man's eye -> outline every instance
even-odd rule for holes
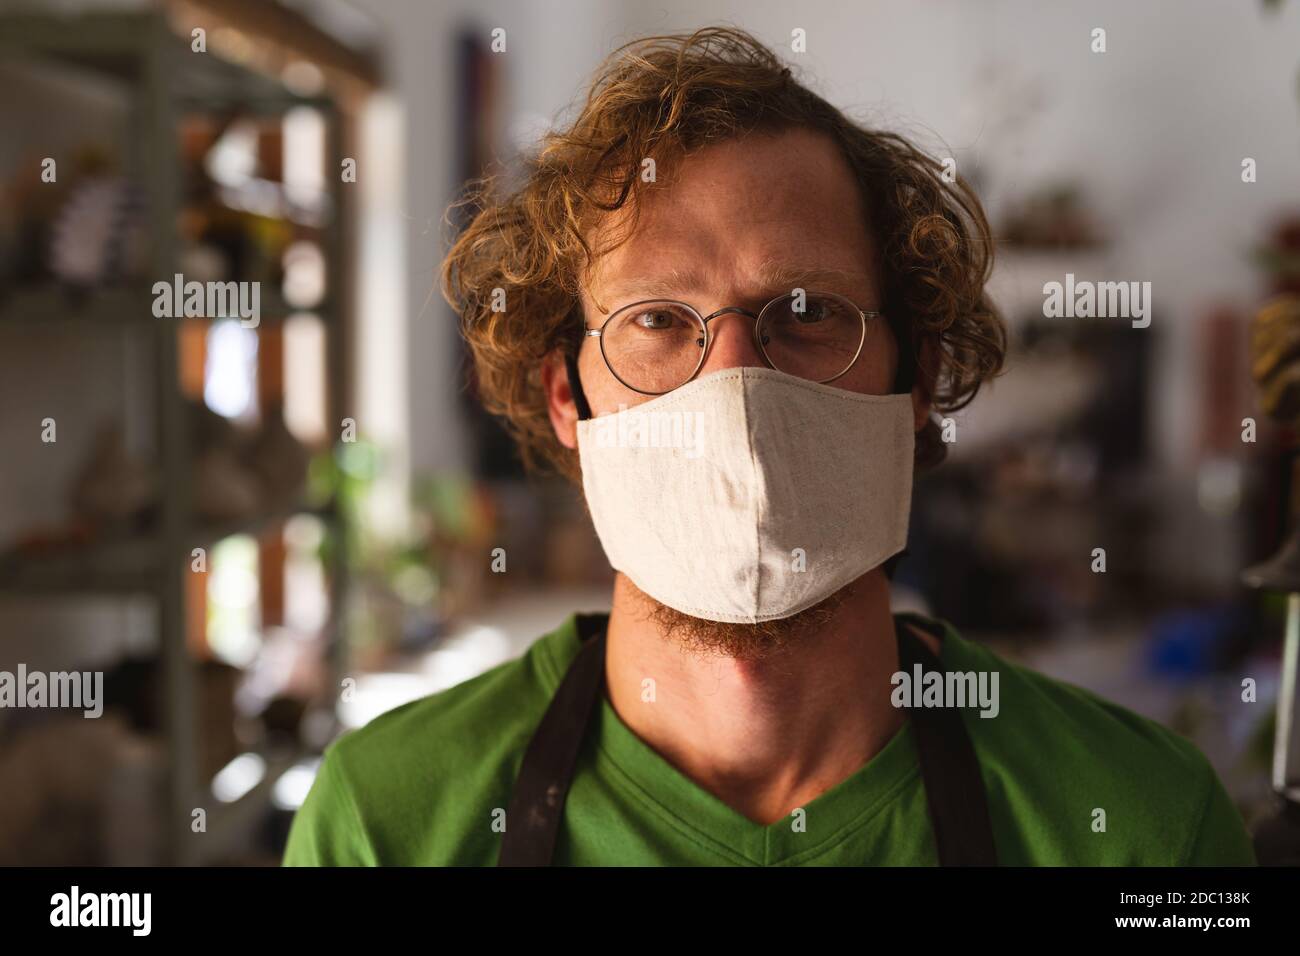
[[[659,310],[640,312],[635,319],[636,324],[647,330],[665,330],[673,327],[676,318],[673,313]]]
[[[799,322],[807,324],[815,324],[824,321],[830,317],[829,311],[823,303],[814,303],[808,303],[802,312],[796,311],[795,316]]]

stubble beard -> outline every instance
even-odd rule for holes
[[[786,618],[754,623],[719,622],[693,616],[666,605],[646,594],[625,577],[630,588],[637,597],[645,619],[657,627],[667,639],[673,641],[690,653],[703,657],[718,656],[745,662],[754,662],[778,658],[808,644],[830,625],[838,610],[854,594],[854,584],[847,585],[815,605]]]

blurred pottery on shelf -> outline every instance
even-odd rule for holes
[[[155,499],[158,490],[156,476],[152,468],[135,458],[127,451],[122,426],[116,423],[103,425],[97,432],[91,455],[79,473],[74,485],[72,499],[74,511],[78,516],[93,522],[114,526],[128,522],[148,508]]]

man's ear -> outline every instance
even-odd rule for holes
[[[562,350],[556,347],[544,357],[541,367],[541,380],[546,399],[548,414],[558,439],[564,447],[575,450],[577,446],[576,427],[578,412],[569,383]]]
[[[914,430],[918,433],[924,428],[929,419],[932,408],[932,396],[934,383],[935,355],[933,343],[927,340],[922,342],[914,377],[914,385],[911,393],[914,412]]]

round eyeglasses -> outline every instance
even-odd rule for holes
[[[719,316],[734,312],[754,319],[753,338],[769,367],[822,384],[843,376],[856,363],[866,339],[868,319],[879,319],[884,313],[862,310],[850,300],[836,293],[795,291],[770,300],[758,314],[736,307],[724,308],[705,316],[688,304],[675,300],[655,299],[639,301],[619,308],[597,329],[585,329],[586,336],[599,338],[602,356],[611,373],[626,387],[643,394],[662,395],[691,380],[703,365],[712,340],[709,322]]]

